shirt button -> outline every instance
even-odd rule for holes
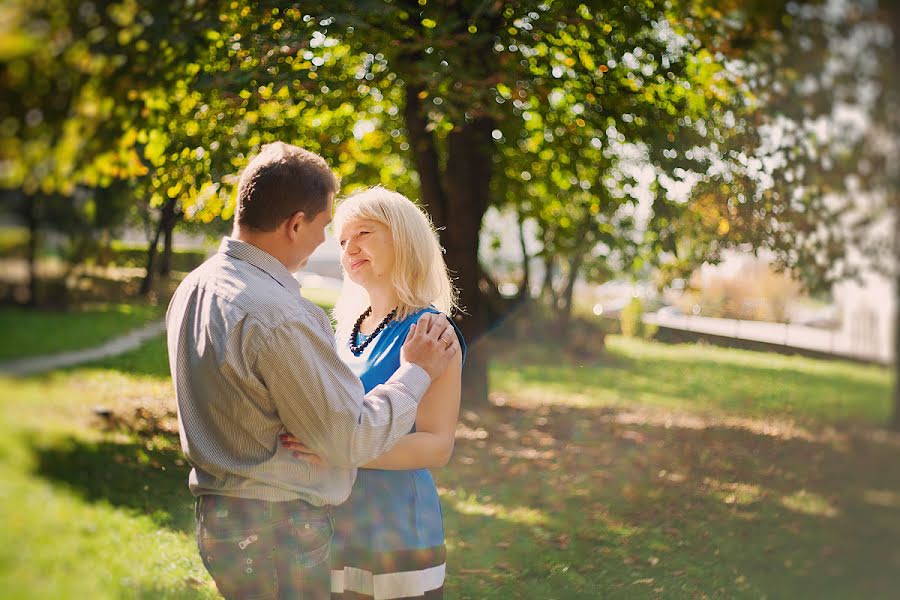
[[[308,523],[306,523],[305,526],[306,529],[309,529],[310,528],[310,524]]]

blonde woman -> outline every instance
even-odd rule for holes
[[[460,331],[456,329],[462,351],[456,355],[444,373],[434,380],[418,407],[415,428],[382,456],[360,468],[350,498],[335,511],[335,536],[332,548],[332,597],[362,599],[441,598],[445,573],[445,549],[441,510],[435,483],[428,468],[445,466],[452,453],[460,402],[462,365],[466,347]],[[340,243],[345,286],[335,308],[339,354],[361,380],[367,392],[386,381],[400,365],[400,349],[413,324],[425,313],[450,315],[456,307],[456,296],[434,230],[425,214],[405,196],[377,186],[352,195],[340,204],[334,216],[334,231]],[[286,439],[284,445],[300,452],[309,452],[298,440]]]

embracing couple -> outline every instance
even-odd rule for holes
[[[197,539],[202,561],[227,599],[394,598],[442,598],[446,549],[436,486],[427,468],[445,465],[452,451],[459,408],[464,339],[447,316],[455,307],[455,295],[435,232],[425,214],[405,196],[382,188],[371,188],[345,199],[333,210],[339,183],[322,157],[292,145],[277,143],[266,145],[244,170],[239,183],[234,229],[213,256],[180,283],[167,312],[168,353],[176,394],[182,448],[192,467],[188,484],[196,499]],[[356,286],[345,285],[335,309],[337,335],[325,311],[303,298],[293,275],[323,241],[331,218],[345,274]]]

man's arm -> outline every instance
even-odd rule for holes
[[[408,336],[409,358],[385,384],[379,385],[366,396],[359,380],[337,355],[333,336],[315,322],[301,319],[289,322],[269,333],[254,357],[255,369],[268,391],[288,432],[304,441],[331,465],[348,468],[360,465],[383,453],[413,426],[418,402],[432,381],[429,372],[440,374],[454,352],[436,339],[445,329],[430,331],[420,327]]]

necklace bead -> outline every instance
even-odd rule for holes
[[[359,334],[362,323],[372,312],[372,308],[370,305],[360,316],[357,320],[352,330],[349,341],[349,347],[354,356],[360,356],[366,348],[394,317],[398,310],[396,306],[378,325],[367,337],[361,344],[357,345],[355,342]]]

